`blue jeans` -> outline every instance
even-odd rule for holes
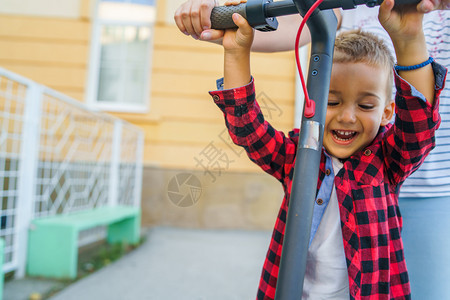
[[[405,255],[412,291],[412,299],[416,300],[429,299],[450,299],[450,197],[438,197],[436,198],[400,198],[399,203],[401,213],[403,217],[403,229],[402,234],[404,245]]]

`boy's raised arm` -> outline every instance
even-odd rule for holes
[[[223,38],[224,58],[224,80],[223,89],[229,89],[239,87],[246,85],[251,82],[250,61],[250,50],[253,42],[254,30],[250,27],[248,23],[241,15],[234,13],[232,17],[234,22],[239,28],[236,30],[226,30]]]
[[[394,0],[385,0],[380,7],[379,16],[380,22],[388,33],[394,45],[398,66],[414,66],[419,65],[427,61],[429,57],[422,25],[423,13],[418,11],[415,5],[411,5],[394,8]],[[435,84],[435,79],[431,63],[413,70],[399,70],[398,74],[413,86],[421,93],[422,93],[430,104],[434,104]]]

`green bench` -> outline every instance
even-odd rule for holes
[[[118,206],[116,207],[103,207],[97,208],[87,211],[79,212],[66,215],[56,215],[33,220],[29,232],[27,260],[27,271],[28,275],[58,278],[67,278],[74,279],[77,275],[78,251],[78,232],[100,226],[107,226],[107,243],[113,243],[124,242],[130,244],[138,244],[140,237],[140,219],[141,213],[139,208],[127,206]]]

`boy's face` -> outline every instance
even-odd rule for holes
[[[333,63],[327,111],[323,143],[328,153],[338,158],[344,159],[363,149],[371,143],[377,134],[380,127],[387,125],[392,117],[394,110],[394,102],[391,100],[387,100],[387,95],[391,93],[387,91],[388,71],[381,67],[377,67],[357,62],[359,63]]]

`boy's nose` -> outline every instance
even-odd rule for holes
[[[338,121],[346,123],[353,123],[357,120],[356,119],[355,113],[353,109],[348,107],[342,109],[338,116]]]

